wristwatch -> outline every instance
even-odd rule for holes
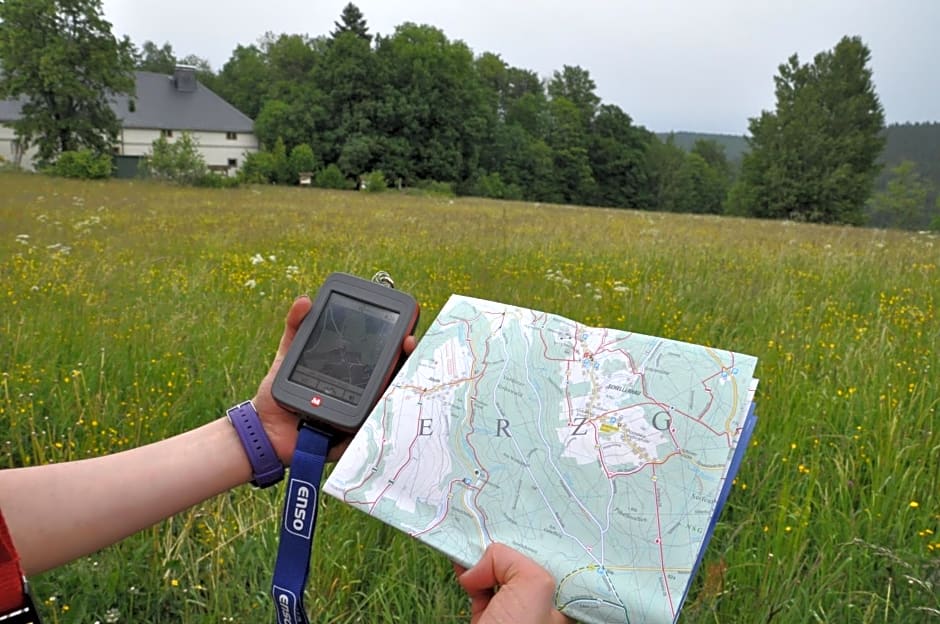
[[[227,409],[227,416],[238,434],[252,467],[253,477],[251,483],[260,488],[265,488],[275,484],[283,478],[285,471],[264,429],[253,403],[249,400]]]

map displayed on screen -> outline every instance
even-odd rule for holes
[[[299,359],[289,378],[293,382],[350,404],[357,405],[372,375],[376,363],[386,345],[399,316],[396,312],[374,306],[351,297],[334,292],[329,297],[323,311],[314,327]]]

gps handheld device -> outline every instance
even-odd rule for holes
[[[304,319],[275,378],[271,393],[278,403],[299,415],[304,422],[327,433],[354,433],[361,425],[387,386],[404,356],[402,345],[404,338],[412,333],[419,317],[419,306],[413,297],[392,287],[343,273],[332,273],[318,291],[311,310]]]
[[[301,417],[295,450],[292,456],[281,522],[280,536],[271,592],[278,624],[309,624],[302,604],[309,569],[317,514],[320,483],[332,441],[339,435],[353,433],[361,426],[403,360],[403,339],[412,333],[419,317],[419,307],[414,298],[393,288],[393,283],[387,273],[379,272],[371,282],[343,273],[331,274],[320,288],[309,312],[302,322],[276,375],[272,389],[274,400]]]

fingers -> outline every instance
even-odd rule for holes
[[[403,349],[406,355],[410,355],[414,350],[416,348],[417,342],[416,338],[412,335],[406,336],[403,342]]]
[[[494,622],[511,621],[524,624],[563,621],[563,618],[556,621],[556,615],[561,616],[553,607],[553,596],[556,584],[552,575],[534,561],[511,548],[501,544],[491,544],[478,563],[459,577],[458,581],[471,598],[472,622]]]
[[[497,585],[507,585],[515,578],[523,578],[527,581],[554,585],[554,581],[550,575],[536,563],[527,557],[503,544],[495,543],[488,547],[480,561],[469,570],[459,577],[459,583],[469,592],[492,588]]]

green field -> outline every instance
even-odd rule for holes
[[[924,234],[463,199],[263,187],[228,190],[195,190],[124,181],[89,183],[20,174],[2,174],[0,183],[0,466],[32,465],[116,451],[165,437],[221,416],[225,408],[252,395],[273,354],[288,306],[296,294],[311,293],[332,270],[367,276],[384,268],[423,305],[419,336],[452,292],[542,309],[580,321],[742,351],[759,357],[758,428],[680,622],[940,622],[940,317],[940,237]],[[32,581],[48,622],[263,622],[274,618],[267,594],[275,555],[279,491],[242,487],[104,551]],[[466,622],[468,605],[445,558],[354,510],[327,499],[321,515],[307,604],[313,622]]]

